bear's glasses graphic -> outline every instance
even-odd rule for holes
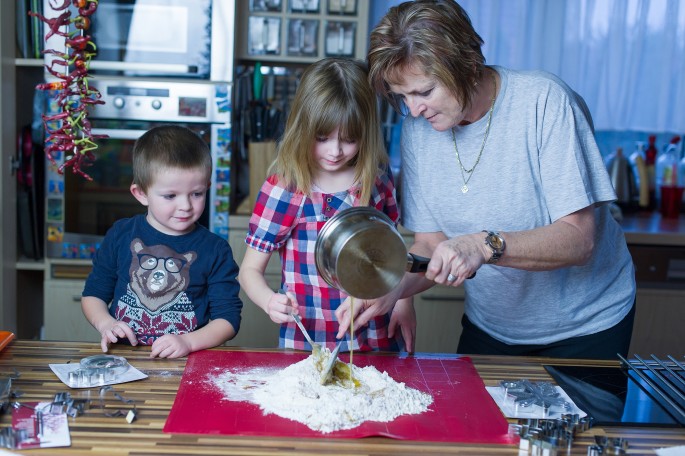
[[[163,258],[158,258],[152,255],[143,253],[137,254],[140,266],[143,270],[152,270],[156,268],[160,260],[163,262],[164,269],[168,272],[173,273],[178,273],[183,268],[187,261],[183,259],[171,257]]]

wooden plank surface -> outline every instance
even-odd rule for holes
[[[384,438],[350,439],[304,439],[195,435],[179,435],[165,434],[162,430],[178,390],[186,359],[174,360],[149,359],[149,347],[132,347],[116,346],[110,353],[124,357],[134,366],[150,377],[146,380],[114,385],[114,390],[124,398],[135,401],[138,417],[131,425],[122,417],[107,417],[100,408],[92,408],[75,418],[69,418],[72,446],[67,448],[55,448],[17,452],[29,455],[241,455],[366,454],[371,455],[462,454],[481,455],[518,454],[518,448],[513,446],[495,446],[401,441]],[[78,363],[82,358],[100,353],[99,344],[15,340],[0,353],[0,376],[11,375],[16,370],[21,376],[13,382],[13,390],[21,393],[20,402],[51,401],[55,393],[70,391],[73,398],[89,398],[94,406],[99,404],[99,388],[81,389],[70,389],[60,381],[49,368],[50,363]],[[654,454],[654,449],[668,446],[685,445],[685,430],[669,428],[603,428],[595,427],[577,437],[571,455],[587,455],[587,447],[594,442],[594,434],[626,438],[630,442],[629,454]],[[473,356],[473,362],[487,386],[496,386],[499,380],[525,378],[535,381],[552,381],[541,364],[582,364],[577,361],[533,358],[483,357]],[[109,414],[118,409],[126,410],[126,405],[121,402],[107,399],[106,406]],[[11,423],[11,416],[5,414],[0,419],[0,425],[4,427]],[[612,362],[588,362],[583,364],[617,366]],[[224,347],[218,350],[241,350]]]

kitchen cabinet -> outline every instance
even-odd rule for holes
[[[463,287],[454,288],[438,285],[414,297],[414,306],[417,318],[415,352],[456,353],[460,335],[462,331],[461,320],[464,313],[464,307],[465,293]]]
[[[47,264],[47,272],[43,287],[45,292],[44,303],[44,317],[43,338],[47,340],[55,340],[89,342],[99,342],[101,339],[99,334],[86,319],[81,309],[81,297],[86,278],[92,267],[89,260],[49,260]]]
[[[629,355],[637,354],[643,357],[655,356],[662,357],[667,355],[682,356],[685,352],[685,333],[683,324],[685,320],[685,216],[681,215],[678,219],[666,219],[655,213],[646,215],[640,214],[625,218],[622,223],[628,245],[636,270],[637,293],[636,312]]]
[[[16,329],[18,337],[29,338],[38,338],[40,333],[43,319],[43,273],[45,266],[44,261],[25,257],[22,239],[34,240],[32,234],[33,228],[30,221],[18,215],[22,209],[21,204],[28,205],[28,191],[17,189],[17,175],[7,173],[17,200],[11,207],[2,211],[6,214],[17,214],[16,217],[5,217],[16,225],[11,228],[17,232],[13,235],[2,235],[13,240],[13,263],[19,258],[19,267],[15,270],[16,300],[4,300],[16,306]],[[33,99],[36,85],[43,81],[43,61],[35,59],[14,59],[14,71],[16,82],[13,95],[15,99],[12,121],[14,125],[11,131],[2,126],[2,138],[12,138],[12,149],[6,150],[3,146],[3,156],[16,158],[17,138],[22,128],[31,125],[33,118]],[[34,146],[34,159],[41,165],[44,159],[43,149]],[[35,168],[31,172],[34,179],[44,174]],[[35,240],[36,245],[43,243],[42,236]],[[35,189],[38,195],[43,185],[37,185]],[[42,230],[42,226],[38,225],[38,230]]]
[[[14,214],[16,210],[16,194],[15,179],[11,169],[11,165],[6,157],[13,157],[16,147],[16,134],[15,91],[16,79],[14,62],[15,52],[15,4],[4,2],[0,6],[0,151],[3,158],[0,162],[0,191],[2,198],[2,220],[0,224],[0,327],[4,330],[17,332],[16,288],[13,284],[17,281],[16,270],[13,265],[16,259],[16,223],[13,217],[7,217],[7,214]]]
[[[239,333],[235,338],[224,345],[231,346],[238,346],[260,348],[273,348],[278,347],[279,325],[273,322],[263,310],[251,301],[242,289],[239,296],[243,303],[241,326]],[[245,238],[247,231],[248,217],[236,216],[230,218],[229,231],[229,243],[232,249],[235,261],[240,265],[246,250]],[[270,287],[274,290],[279,289],[281,278],[279,255],[273,254],[265,272],[265,277]]]
[[[13,162],[17,149],[17,133],[22,126],[31,122],[33,89],[42,78],[42,60],[18,59],[15,30],[16,24],[16,2],[8,1],[0,4],[0,152],[3,158],[0,164],[0,198],[3,217],[0,226],[0,255],[3,259],[0,263],[0,329],[13,331],[20,338],[38,338],[42,322],[42,299],[43,263],[31,260],[18,262],[20,255],[17,233],[17,181]]]
[[[636,354],[646,359],[653,355],[663,358],[667,355],[682,357],[685,353],[685,290],[638,287],[636,313],[629,353],[631,357]]]
[[[57,280],[46,280],[44,286],[46,291],[45,298],[45,309],[44,340],[53,340],[85,342],[100,342],[101,338],[99,334],[86,319],[81,309],[81,296],[84,286],[85,280],[70,280],[61,279]]]
[[[367,47],[369,0],[280,0],[258,1],[236,1],[236,55],[237,59],[270,62],[310,63],[329,56],[352,57],[365,60]]]

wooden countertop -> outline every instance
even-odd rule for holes
[[[633,244],[665,245],[672,246],[685,246],[685,213],[681,214],[678,219],[667,219],[662,217],[658,211],[651,211],[649,212],[627,212],[623,214],[623,219],[620,224],[625,233],[627,242]],[[239,214],[237,215],[231,215],[229,223],[233,229],[246,229],[249,220],[249,216]],[[400,231],[404,234],[410,233],[400,226]]]
[[[671,219],[663,218],[658,211],[650,212],[624,213],[623,218],[620,224],[624,231],[628,244],[662,245],[663,246],[685,246],[685,214],[681,214],[679,218],[675,219]]]
[[[150,377],[144,380],[115,385],[114,390],[124,398],[135,401],[138,417],[130,424],[122,417],[105,417],[100,409],[91,409],[69,421],[72,447],[25,450],[17,453],[31,455],[146,455],[155,454],[200,455],[238,454],[243,455],[272,454],[291,455],[314,454],[483,454],[518,454],[518,446],[483,445],[402,441],[386,438],[344,439],[308,439],[300,440],[285,438],[223,436],[219,435],[185,435],[164,433],[163,428],[174,401],[185,365],[185,360],[148,359],[149,347],[134,347],[116,346],[111,354],[123,356],[134,366]],[[15,368],[21,376],[12,382],[12,390],[22,392],[19,402],[40,401],[51,401],[55,393],[70,391],[73,398],[90,398],[97,403],[99,389],[70,389],[60,381],[49,368],[48,363],[78,362],[83,357],[100,354],[99,344],[90,343],[55,342],[15,340],[0,353],[0,373],[4,375],[12,374]],[[472,356],[473,363],[487,386],[496,386],[501,379],[524,378],[535,381],[552,381],[541,364],[576,364],[617,366],[618,362],[604,361],[552,360],[548,359]],[[629,454],[654,454],[653,449],[685,444],[685,434],[682,429],[664,428],[605,428],[595,427],[577,436],[571,454],[586,455],[588,445],[593,444],[595,435],[605,435],[610,438],[623,437],[630,443]],[[5,414],[0,419],[0,425],[5,426],[11,424],[11,416]],[[242,350],[236,348],[222,347],[214,350]]]

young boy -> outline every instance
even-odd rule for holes
[[[86,282],[82,297],[82,309],[89,322],[100,332],[103,352],[120,339],[133,345],[152,345],[150,357],[171,358],[183,357],[194,351],[217,346],[234,337],[239,329],[242,305],[239,295],[238,269],[228,242],[196,223],[202,214],[212,171],[211,155],[206,143],[190,129],[177,126],[160,126],[151,129],[138,139],[133,149],[133,182],[130,188],[132,194],[147,209],[147,213],[118,221],[109,229],[93,261],[93,269]]]

